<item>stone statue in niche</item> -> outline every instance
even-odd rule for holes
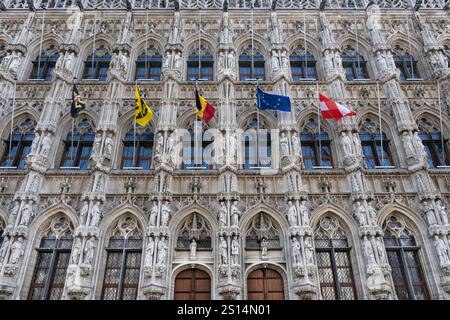
[[[449,250],[447,246],[443,240],[438,237],[440,236],[435,235],[434,238],[434,243],[436,250],[437,251],[441,267],[445,267],[450,265],[450,261]]]
[[[154,237],[148,237],[148,241],[146,250],[145,257],[144,265],[147,266],[152,266],[153,264],[153,258],[155,246],[155,242],[153,238]]]
[[[231,260],[232,265],[238,265],[239,263],[238,258],[240,246],[239,248],[239,242],[236,235],[235,235],[232,240],[231,245]]]
[[[231,225],[237,227],[239,226],[239,220],[241,213],[237,206],[237,201],[233,201],[232,205],[231,206]]]
[[[364,236],[363,239],[363,251],[365,256],[367,260],[367,263],[369,266],[377,264],[375,258],[374,251],[372,245],[368,239],[367,240],[367,236]]]
[[[261,257],[263,258],[267,258],[268,252],[268,241],[264,238],[263,237],[260,244],[261,248]]]
[[[293,227],[294,226],[298,226],[298,217],[297,208],[293,205],[292,201],[288,201],[288,205],[289,207],[287,215],[289,224],[289,226]]]
[[[293,264],[296,265],[298,265],[302,263],[301,250],[301,248],[300,243],[296,237],[294,237],[291,242],[291,248],[293,260]]]
[[[222,236],[220,236],[219,239],[219,246],[220,262],[219,264],[223,265],[228,264],[228,247],[226,239]]]
[[[367,213],[365,206],[359,201],[357,201],[356,204],[355,217],[357,221],[360,226],[364,226],[368,224],[367,219],[366,221]]]
[[[97,227],[99,223],[102,216],[102,211],[100,207],[100,201],[95,201],[94,205],[92,206],[91,213],[91,221],[90,226],[95,227]]]
[[[291,139],[292,145],[292,149],[294,157],[295,156],[300,155],[300,140],[298,136],[297,132],[293,132]]]
[[[23,206],[22,208],[21,217],[19,225],[24,226],[28,226],[34,214],[32,205],[33,201],[32,200],[28,200]]]
[[[165,242],[165,239],[163,238],[159,240],[158,245],[158,251],[157,264],[161,266],[165,266],[165,262],[167,254],[167,250],[168,248]]]
[[[225,227],[227,224],[227,219],[228,211],[225,202],[221,202],[220,206],[219,215],[219,226],[221,227]]]
[[[153,201],[152,203],[153,205],[150,213],[150,217],[149,220],[150,226],[156,226],[157,222],[158,209],[158,205],[156,201]]]
[[[289,156],[289,142],[285,132],[282,132],[281,135],[280,139],[280,143],[281,157],[288,156]]]
[[[347,157],[349,157],[354,156],[353,145],[352,141],[346,132],[342,131],[344,132],[341,132],[341,137],[340,142],[344,152],[344,156]]]
[[[169,206],[169,201],[166,200],[162,205],[161,210],[161,226],[167,226],[170,218],[171,210]]]
[[[95,245],[95,237],[91,236],[86,242],[83,254],[84,255],[83,264],[90,265],[92,265],[94,257]]]
[[[308,265],[312,265],[313,263],[313,253],[314,247],[313,249],[312,241],[310,237],[306,237],[304,242],[305,250],[305,254],[306,264]]]
[[[24,239],[21,235],[12,243],[11,248],[11,254],[10,254],[8,263],[13,265],[17,265],[21,257],[24,253]]]
[[[7,251],[9,248],[10,240],[8,236],[5,236],[2,244],[0,250],[0,263],[2,263],[3,262],[6,255]]]
[[[71,263],[72,264],[78,264],[82,249],[82,242],[81,238],[77,237],[75,240],[75,243],[72,250]]]
[[[449,224],[448,217],[445,207],[440,199],[438,199],[435,204],[436,206],[436,214],[440,216],[442,224],[444,225],[448,225]]]
[[[426,220],[429,226],[435,225],[439,223],[438,222],[435,215],[434,209],[432,204],[427,201],[424,201],[422,204],[422,209],[424,213]]]
[[[303,227],[304,226],[309,226],[310,221],[309,218],[309,211],[306,205],[306,200],[301,200],[299,206],[299,211]]]
[[[190,258],[191,260],[195,260],[196,258],[197,243],[195,239],[196,238],[193,238],[190,243]]]

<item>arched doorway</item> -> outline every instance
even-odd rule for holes
[[[251,272],[248,276],[247,280],[247,284],[248,300],[284,300],[284,287],[283,280],[280,274],[276,271],[271,269],[264,268],[262,269],[257,269]]]
[[[175,281],[174,300],[211,300],[211,280],[209,275],[205,271],[198,269],[189,269],[179,273],[176,277]]]

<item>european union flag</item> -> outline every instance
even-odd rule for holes
[[[272,94],[264,93],[258,86],[257,91],[257,108],[261,110],[275,110],[287,112],[291,112],[291,105],[290,98],[287,96]]]

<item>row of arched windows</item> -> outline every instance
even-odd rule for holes
[[[191,81],[198,79],[213,81],[215,68],[213,51],[206,45],[201,44],[200,48],[193,49],[186,58],[186,80]],[[250,79],[267,80],[266,63],[269,59],[256,47],[246,46],[240,53],[238,57],[239,77],[240,82]],[[289,58],[290,70],[293,81],[312,80],[318,79],[317,58],[310,51],[298,45],[290,51]],[[137,57],[135,63],[134,79],[154,81],[160,81],[163,60],[162,53],[152,44],[147,49],[143,49]],[[84,64],[83,79],[92,80],[106,81],[109,67],[112,57],[111,49],[106,44],[100,44],[95,51],[86,57]],[[351,45],[346,45],[343,49],[341,54],[342,64],[348,81],[369,79],[368,60]],[[50,81],[52,80],[52,74],[59,57],[57,47],[53,44],[43,49],[40,55],[35,57],[29,78]],[[399,71],[401,80],[413,80],[421,78],[416,58],[409,52],[397,44],[392,51],[395,64]],[[5,45],[0,44],[0,61],[5,54]],[[449,50],[445,50],[450,61]]]
[[[94,147],[95,135],[95,127],[92,121],[85,117],[78,121],[73,131],[69,131],[63,142],[63,149],[60,164],[60,168],[80,169],[84,170],[88,169],[90,164],[89,160]],[[322,126],[319,134],[317,120],[311,118],[305,124],[303,129],[300,133],[300,141],[304,164],[306,169],[312,169],[316,167],[327,168],[332,168],[334,164],[332,153],[332,141],[329,135]],[[119,164],[122,169],[139,168],[150,170],[155,142],[154,134],[149,127],[135,129],[131,127],[122,140],[122,156]],[[366,118],[362,123],[359,132],[362,150],[366,168],[373,169],[380,167],[391,167],[395,165],[392,156],[390,142],[385,133],[381,133],[378,125],[371,118]],[[33,122],[28,118],[19,122],[12,135],[7,136],[3,144],[3,154],[0,160],[0,167],[24,169],[27,155],[30,153],[35,135]],[[270,130],[265,130],[266,126],[264,122],[260,122],[260,133],[256,139],[254,135],[245,135],[243,143],[243,168],[248,169],[266,167],[270,167],[272,163],[272,139]],[[450,152],[447,148],[448,142],[447,137],[442,137],[440,132],[432,122],[422,117],[419,121],[419,134],[428,157],[428,163],[431,168],[450,165]],[[190,143],[183,143],[183,169],[213,169],[213,164],[205,162],[205,151],[213,141],[195,135],[194,122],[183,139]],[[254,129],[258,127],[256,119],[251,119],[244,129]],[[203,160],[200,166],[196,168],[198,156]],[[258,154],[256,161],[254,154]]]
[[[320,298],[326,300],[348,300],[361,299],[355,276],[355,263],[356,249],[345,222],[333,213],[327,213],[317,222],[312,243],[308,238],[304,244],[312,256],[304,257],[317,266]],[[396,297],[401,300],[422,300],[430,298],[430,292],[424,273],[421,248],[409,223],[403,216],[395,213],[388,216],[382,226],[384,233],[383,241],[377,240],[366,242],[363,247],[368,245],[372,249],[362,249],[371,251],[391,268]],[[145,256],[144,247],[144,234],[138,220],[132,214],[125,214],[115,221],[114,227],[110,232],[104,249],[105,263],[103,268],[101,298],[105,300],[132,300],[137,298],[142,265]],[[28,295],[29,299],[57,300],[62,298],[68,267],[78,259],[81,241],[73,237],[73,225],[64,214],[59,214],[54,217],[43,231],[35,248],[37,255]],[[253,250],[261,250],[262,246],[266,246],[266,254],[283,258],[282,231],[277,222],[266,213],[260,211],[250,222],[245,233],[244,255]],[[212,251],[211,227],[202,215],[194,212],[186,217],[181,223],[176,233],[175,252],[188,251],[192,239],[197,239],[197,250]],[[247,296],[248,300],[284,299],[286,295],[284,281],[279,272],[269,266],[268,270],[253,271],[247,275]],[[211,299],[211,278],[206,272],[197,274],[183,270],[175,277],[174,299],[206,300]],[[188,291],[180,282],[194,282]],[[272,283],[272,290],[265,290],[267,282]],[[0,243],[4,240],[0,226]],[[84,252],[85,257],[94,252]],[[200,284],[199,278],[206,283]],[[76,255],[71,253],[76,250]]]

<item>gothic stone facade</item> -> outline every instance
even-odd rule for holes
[[[0,251],[0,297],[4,299],[148,299],[199,298],[226,299],[450,299],[450,273],[448,208],[450,203],[450,174],[448,157],[450,132],[449,48],[450,44],[448,0],[425,0],[416,5],[407,0],[353,1],[255,1],[252,15],[251,1],[196,1],[4,0],[0,17],[0,161],[0,213],[2,245]],[[194,89],[199,56],[201,61],[201,91],[218,109],[214,125],[226,138],[221,162],[199,171],[174,162],[174,134],[181,128],[188,129],[194,123]],[[236,148],[236,129],[248,129],[255,125],[255,82],[245,80],[257,75],[264,90],[291,96],[293,113],[263,111],[258,115],[259,127],[272,130],[265,161],[272,169],[256,170],[246,165],[244,148]],[[317,128],[318,90],[352,108],[358,115],[337,121],[322,120],[320,136]],[[148,129],[137,128],[137,143],[133,131],[134,83],[138,72],[143,79],[139,87],[156,114]],[[73,76],[87,108],[72,122],[70,107]],[[134,142],[139,150],[133,161]],[[253,54],[254,72],[248,66]]]

